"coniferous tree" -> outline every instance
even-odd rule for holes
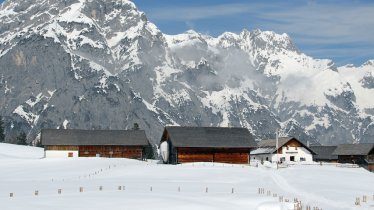
[[[134,123],[133,128],[131,129],[135,130],[139,130],[140,128],[139,129],[139,124],[138,123]]]
[[[0,116],[0,142],[4,142],[5,140],[4,124],[4,122],[2,116]]]
[[[25,132],[21,132],[17,138],[17,144],[20,145],[28,145],[27,142],[27,140]]]
[[[37,140],[36,144],[34,145],[37,147],[39,147],[44,148],[44,144],[43,146],[41,140]]]
[[[149,143],[148,143],[147,147],[146,145],[144,152],[145,150],[145,158],[148,159],[155,159],[155,147]]]

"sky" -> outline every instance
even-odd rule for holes
[[[269,0],[265,1],[257,0],[190,0],[186,1],[178,0],[164,0],[160,1],[150,0],[133,0],[140,11],[144,11],[148,19],[157,25],[162,32],[168,34],[177,34],[192,29],[198,32],[215,36],[227,31],[239,33],[244,29],[251,30],[257,29],[274,31],[281,34],[288,33],[300,51],[315,58],[324,58],[331,59],[339,66],[351,63],[358,66],[370,59],[374,59],[374,1],[354,0]]]
[[[315,58],[324,58],[331,59],[339,66],[351,63],[358,66],[370,59],[374,59],[374,1],[369,0],[253,0],[181,0],[133,0],[140,11],[144,11],[148,19],[156,25],[165,34],[178,34],[190,29],[209,35],[216,36],[227,31],[239,33],[244,29],[251,30],[257,29],[274,31],[281,34],[287,33],[300,51]]]

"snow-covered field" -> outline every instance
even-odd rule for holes
[[[273,197],[273,193],[291,201],[295,198],[301,200],[304,206],[318,207],[323,210],[344,209],[374,209],[374,174],[360,168],[342,168],[334,166],[321,166],[317,165],[301,166],[293,166],[278,170],[270,168],[223,164],[204,163],[175,165],[163,165],[152,162],[143,162],[134,160],[122,159],[90,158],[64,159],[43,159],[43,149],[31,147],[5,144],[0,144],[0,209],[39,210],[47,209],[60,210],[88,209],[92,210],[115,209],[174,209],[203,210],[216,209],[247,209],[252,210],[293,209],[293,203],[279,202],[279,197]],[[354,205],[355,199],[366,195],[368,202],[358,206]],[[264,195],[258,195],[259,187],[266,189]],[[39,196],[34,196],[35,190],[39,190]],[[83,187],[83,192],[79,192],[79,187]],[[62,189],[62,193],[58,195],[58,189]],[[271,191],[271,196],[267,196],[267,191]],[[10,192],[15,195],[10,198]]]

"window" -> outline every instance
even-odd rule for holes
[[[295,161],[295,156],[290,156],[290,161],[293,161],[291,162]]]
[[[298,150],[298,147],[295,147],[295,150]]]
[[[300,161],[306,161],[306,158],[304,157],[300,157]]]
[[[286,158],[285,157],[281,157],[280,160],[281,162],[282,160],[282,162],[286,160]]]
[[[266,157],[266,161],[270,160],[268,159],[270,158]]]
[[[287,145],[287,150],[289,150],[289,147]]]
[[[68,157],[73,157],[73,152],[69,152],[68,155]]]

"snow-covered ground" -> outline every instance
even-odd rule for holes
[[[344,209],[374,209],[374,174],[360,168],[342,168],[334,166],[321,166],[317,165],[297,166],[276,170],[271,168],[223,164],[202,163],[174,165],[164,165],[153,162],[143,162],[134,160],[122,159],[90,158],[62,159],[43,159],[43,149],[31,147],[5,144],[0,144],[0,209],[39,210],[47,209],[60,210],[88,209],[92,210],[113,209],[186,209],[203,210],[216,209],[247,209],[252,210],[293,209],[293,203],[280,203],[277,197],[273,197],[274,193],[291,201],[295,198],[301,200],[304,207],[309,204],[312,208],[316,206],[325,210]],[[354,205],[355,199],[367,195],[368,202],[358,207]],[[258,195],[258,188],[265,188],[265,195]],[[35,190],[39,190],[39,196],[34,196]],[[83,187],[83,192],[79,192],[79,187]],[[58,189],[62,189],[62,193],[58,195]],[[267,191],[271,191],[271,196],[267,196]],[[9,193],[15,193],[12,198]]]

